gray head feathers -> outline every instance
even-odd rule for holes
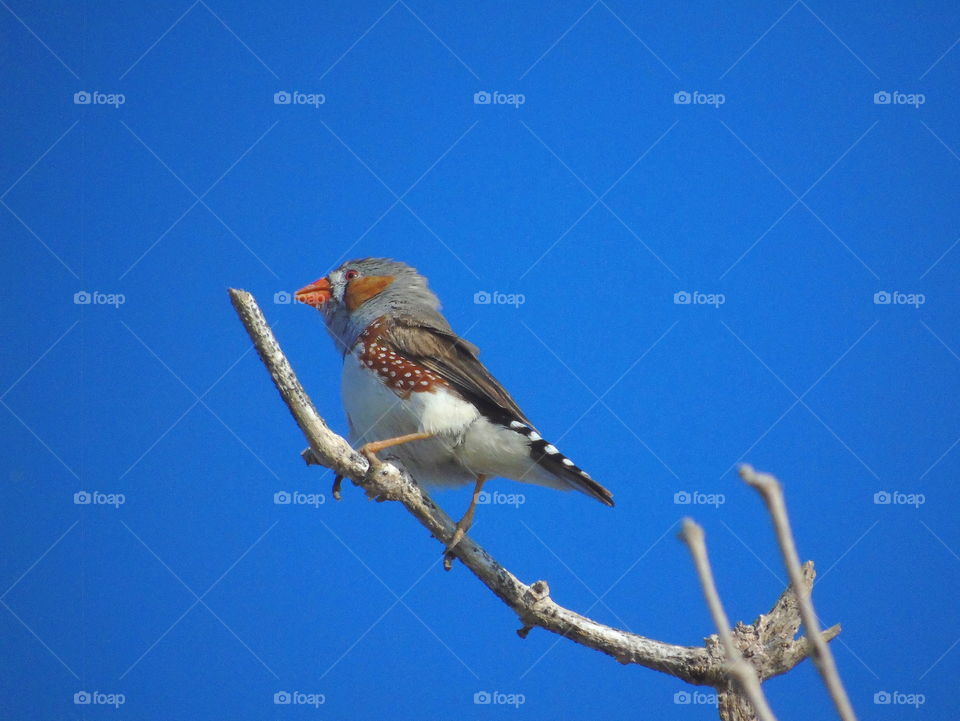
[[[341,353],[347,353],[361,332],[375,320],[386,315],[405,315],[415,318],[419,323],[450,331],[449,325],[439,311],[440,305],[439,299],[428,287],[426,278],[418,273],[416,269],[405,263],[385,258],[363,258],[345,262],[327,276],[331,286],[331,300],[323,309],[327,327]],[[367,284],[375,288],[380,285],[373,279],[383,279],[383,287],[367,298],[356,290]]]

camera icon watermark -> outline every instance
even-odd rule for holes
[[[105,93],[98,91],[78,91],[73,94],[73,104],[78,105],[109,105],[117,109],[126,102],[126,98],[124,94],[120,93]]]
[[[897,691],[890,692],[883,690],[875,693],[873,697],[874,704],[879,705],[908,705],[913,706],[917,709],[926,702],[926,695],[917,693],[905,693]]]
[[[685,690],[676,692],[673,696],[673,703],[679,705],[701,705],[718,706],[718,695],[715,693],[708,693],[696,691],[688,691]]]
[[[926,102],[926,96],[921,93],[905,93],[895,90],[893,91],[877,91],[873,96],[873,104],[878,105],[909,105],[917,109]]]
[[[526,298],[524,294],[520,293],[505,293],[498,291],[489,292],[484,290],[474,292],[473,299],[474,304],[479,305],[511,305],[517,308],[526,303]]]
[[[720,293],[705,293],[698,291],[689,292],[681,290],[673,293],[673,303],[676,305],[709,305],[718,308],[726,302],[726,298],[724,294]]]
[[[495,690],[490,692],[485,690],[473,693],[473,703],[476,705],[506,705],[518,708],[526,702],[526,696],[521,693],[506,693]]]
[[[305,93],[295,90],[291,92],[285,91],[279,91],[273,94],[273,103],[276,105],[306,105],[313,106],[316,110],[321,105],[326,104],[326,96],[321,93]]]
[[[889,492],[884,490],[876,492],[873,496],[873,503],[876,505],[901,505],[912,506],[917,509],[926,503],[926,498],[925,494],[919,493],[905,493],[898,491]]]
[[[76,705],[107,705],[117,708],[126,703],[126,695],[118,693],[105,693],[98,691],[79,691],[73,694],[73,703]]]
[[[477,505],[508,505],[517,508],[526,503],[526,496],[521,493],[510,493],[481,491],[477,494],[476,501]]]
[[[319,493],[305,493],[298,491],[289,492],[282,490],[273,494],[273,503],[276,505],[285,505],[310,506],[314,508],[318,508],[326,502],[325,494]]]
[[[112,506],[118,508],[126,503],[126,496],[122,493],[106,493],[98,491],[88,491],[82,490],[73,494],[73,505],[103,505]]]
[[[873,294],[873,303],[876,305],[907,305],[912,306],[917,309],[926,303],[926,296],[922,293],[910,293],[898,291],[888,291],[882,290]]]
[[[512,105],[516,110],[526,102],[526,96],[521,93],[503,93],[499,91],[478,91],[473,94],[473,103],[476,105]]]
[[[326,699],[324,694],[320,693],[306,693],[298,691],[279,691],[273,694],[273,703],[276,705],[300,705],[311,706],[317,708],[325,703]]]
[[[726,500],[725,495],[721,493],[703,493],[699,491],[690,492],[681,490],[674,493],[673,498],[674,504],[681,505],[711,505],[717,508],[725,504]]]
[[[73,294],[73,303],[76,305],[109,305],[118,308],[126,302],[126,298],[124,294],[120,293],[106,293],[99,291],[91,291],[80,290]]]
[[[709,105],[718,108],[726,102],[726,96],[722,93],[705,93],[698,91],[688,91],[682,90],[673,93],[673,103],[677,105]]]
[[[281,290],[273,293],[273,303],[280,305],[287,305],[304,303],[303,301],[297,299],[295,293],[287,290]]]

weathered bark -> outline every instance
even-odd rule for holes
[[[517,578],[467,535],[452,552],[477,578],[518,615],[521,627],[518,632],[522,638],[536,626],[608,655],[623,664],[634,664],[665,673],[692,684],[715,687],[720,695],[720,712],[723,719],[754,720],[752,709],[732,677],[725,653],[715,634],[706,638],[703,648],[666,643],[605,625],[561,606],[551,599],[548,584],[543,580],[527,585]],[[245,291],[230,289],[231,300],[272,379],[310,446],[303,454],[308,463],[323,464],[379,500],[400,502],[439,542],[446,544],[454,535],[454,522],[416,483],[404,469],[387,461],[371,469],[366,459],[326,425],[297,378],[252,295]],[[784,591],[769,614],[759,616],[749,627],[739,622],[732,632],[733,641],[760,682],[790,670],[810,654],[811,646],[806,639],[794,638],[800,623],[796,596],[791,586]],[[807,562],[798,581],[802,593],[809,594],[814,575],[812,562]],[[840,632],[836,625],[822,634],[823,644]]]

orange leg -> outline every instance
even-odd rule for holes
[[[365,444],[359,449],[373,466],[380,462],[376,455],[381,450],[413,441],[430,439],[434,436],[431,433],[419,432],[382,440]]]
[[[471,501],[465,514],[456,525],[456,529],[453,537],[446,550],[448,555],[458,544],[472,525],[478,499],[487,478],[485,475],[481,475],[477,477],[475,486]]]

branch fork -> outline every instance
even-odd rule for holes
[[[719,634],[708,636],[702,648],[667,643],[602,624],[556,603],[545,580],[526,585],[466,534],[451,551],[482,583],[516,613],[522,625],[517,634],[524,639],[536,626],[608,655],[620,663],[637,665],[665,673],[691,684],[717,688],[720,717],[729,721],[774,720],[760,687],[761,682],[790,670],[808,656],[813,656],[843,721],[855,721],[827,644],[841,631],[838,625],[821,632],[809,598],[815,573],[812,562],[800,565],[789,526],[779,482],[746,466],[740,468],[744,480],[760,492],[772,516],[791,581],[768,614],[762,614],[750,625],[739,623],[731,630],[712,577],[702,528],[687,519],[681,536],[689,547]],[[307,464],[328,467],[336,474],[332,495],[339,500],[341,479],[348,479],[378,501],[397,501],[444,546],[453,538],[457,526],[401,466],[387,460],[375,465],[328,427],[298,380],[251,293],[230,288],[230,299],[280,394],[310,445],[301,455]],[[812,639],[794,638],[802,622]]]

